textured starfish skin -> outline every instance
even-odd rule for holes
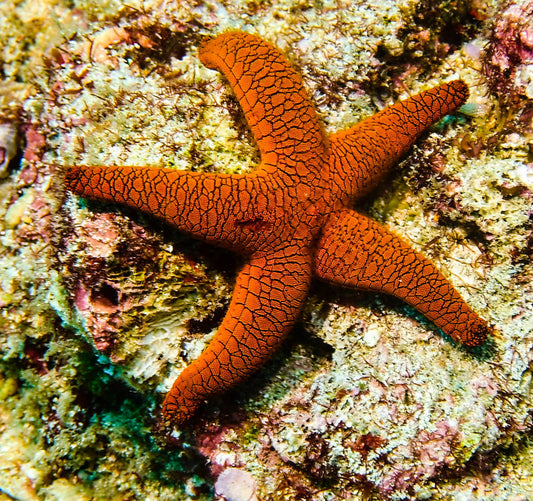
[[[381,225],[350,209],[353,202],[376,185],[383,176],[409,149],[422,132],[439,119],[462,105],[468,97],[468,88],[459,80],[443,84],[390,107],[350,129],[326,139],[299,77],[278,50],[256,36],[240,32],[230,32],[209,40],[200,48],[200,59],[206,65],[223,73],[235,92],[260,149],[262,163],[250,175],[233,175],[198,173],[143,167],[72,167],[67,170],[66,185],[69,190],[84,197],[121,203],[160,217],[193,236],[244,254],[245,262],[237,277],[232,301],[216,335],[201,356],[179,375],[163,404],[163,418],[167,424],[180,424],[186,421],[208,395],[221,392],[245,380],[267,360],[289,332],[301,311],[313,275],[340,285],[389,293],[409,303],[455,340],[472,347],[483,343],[490,332],[489,326],[474,313],[434,265]]]

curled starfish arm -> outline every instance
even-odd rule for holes
[[[163,402],[163,418],[165,422],[177,425],[187,420],[208,395],[219,393],[245,380],[268,360],[289,332],[300,313],[308,291],[311,273],[311,258],[295,245],[275,254],[256,258],[244,266],[238,275],[232,300],[227,313],[215,336],[203,353],[180,374]]]
[[[432,125],[446,115],[453,112],[466,102],[469,94],[468,88],[462,80],[455,80],[430,89],[387,108],[350,129],[334,134],[330,139],[330,168],[336,175],[336,182],[349,194],[350,200],[365,194],[379,182],[387,171],[405,155],[420,135]]]
[[[221,71],[233,89],[259,147],[262,161],[259,171],[274,173],[281,177],[285,184],[294,184],[296,174],[300,181],[308,176],[316,177],[322,166],[326,157],[326,149],[320,126],[314,109],[308,98],[299,76],[280,52],[267,42],[249,33],[237,32],[228,32],[213,39],[209,39],[200,47],[200,59],[207,67]]]
[[[161,218],[188,234],[237,251],[248,252],[257,248],[269,237],[270,221],[275,211],[268,206],[273,204],[261,186],[261,181],[254,176],[245,176],[189,172],[163,168],[131,167],[76,166],[68,169],[65,178],[66,187],[71,191],[86,198],[124,204]]]
[[[398,237],[374,221],[354,211],[344,210],[331,216],[319,244],[315,260],[315,272],[320,278],[345,286],[388,293],[402,299],[422,313],[438,327],[455,340],[469,346],[475,346],[484,342],[491,329],[466,303],[439,270],[427,259],[411,248]]]

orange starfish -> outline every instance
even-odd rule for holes
[[[163,404],[163,416],[166,423],[180,424],[186,421],[208,395],[221,392],[245,380],[267,360],[289,332],[301,311],[313,276],[341,285],[390,293],[413,306],[455,340],[470,346],[482,344],[491,330],[488,325],[474,313],[434,265],[381,225],[351,209],[353,202],[374,187],[388,169],[406,153],[420,134],[433,123],[462,105],[468,97],[468,88],[460,79],[443,84],[390,107],[350,129],[326,139],[299,77],[279,51],[258,37],[242,32],[230,32],[209,40],[200,48],[200,59],[207,66],[222,72],[233,88],[260,149],[261,163],[251,175],[232,175],[186,172],[160,168],[138,167],[74,167],[67,169],[66,184],[69,190],[88,198],[122,203],[160,217],[193,236],[244,254],[246,259],[237,277],[232,301],[217,334],[203,353],[179,375]]]

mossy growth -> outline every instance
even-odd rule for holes
[[[67,486],[77,486],[77,493],[96,500],[129,499],[142,499],[149,495],[162,499],[210,499],[210,489],[205,482],[204,461],[190,450],[164,450],[159,447],[151,431],[153,425],[152,412],[155,407],[154,399],[134,391],[121,380],[119,372],[101,356],[97,357],[92,348],[68,337],[68,332],[58,343],[51,341],[39,367],[33,364],[29,356],[20,359],[18,363],[0,364],[1,399],[2,416],[7,416],[7,430],[26,446],[18,459],[36,469],[35,490],[38,496],[45,495],[52,485],[55,493],[58,481]],[[4,461],[9,463],[13,458],[5,457]]]

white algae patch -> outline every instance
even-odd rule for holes
[[[16,155],[18,147],[17,141],[18,133],[17,126],[13,123],[0,123],[0,178],[5,178],[8,174],[8,168],[10,163]]]
[[[256,483],[253,477],[249,472],[236,468],[226,468],[219,476],[215,484],[215,493],[227,501],[257,501],[256,491],[257,487]]]

